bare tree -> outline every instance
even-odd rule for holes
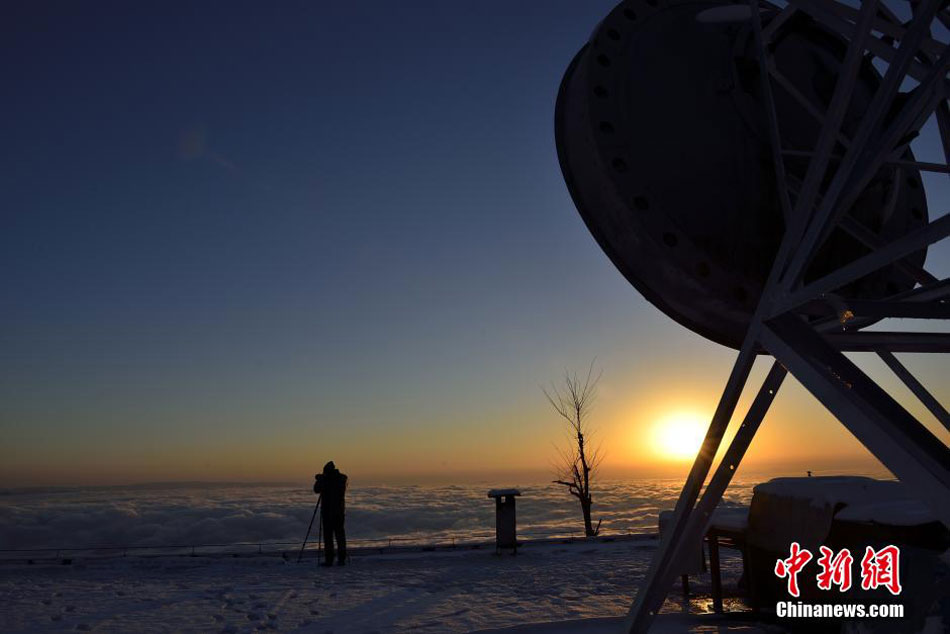
[[[591,520],[592,497],[591,492],[591,481],[602,458],[599,448],[591,450],[589,443],[591,431],[588,419],[596,397],[596,387],[603,371],[594,374],[594,361],[592,361],[584,378],[580,379],[576,373],[565,371],[564,382],[560,388],[552,383],[550,390],[542,387],[543,394],[561,418],[568,423],[571,442],[569,448],[559,449],[560,459],[556,467],[556,479],[552,482],[566,487],[570,494],[578,498],[582,510],[586,537],[595,536],[599,533],[600,521],[595,528]]]

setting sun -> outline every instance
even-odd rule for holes
[[[654,451],[662,458],[668,460],[687,460],[695,457],[702,443],[708,424],[708,420],[700,414],[686,412],[677,412],[662,418],[655,423],[653,430],[653,443]]]

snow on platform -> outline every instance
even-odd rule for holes
[[[528,544],[516,555],[496,555],[493,549],[355,555],[347,567],[318,568],[311,557],[300,564],[278,557],[171,557],[74,560],[72,564],[0,564],[0,632],[83,631],[168,631],[239,632],[268,631],[337,632],[471,631],[527,627],[542,628],[512,631],[550,632],[573,631],[610,631],[616,618],[624,616],[655,551],[655,539]],[[723,561],[726,590],[733,588],[742,565],[738,554],[725,549]],[[708,575],[691,583],[695,597],[691,602],[692,611],[709,610]],[[672,594],[667,610],[679,611],[678,598]],[[664,632],[670,614],[657,627]]]
[[[929,507],[914,497],[912,490],[897,480],[883,480],[854,476],[820,476],[803,478],[776,478],[754,487],[755,493],[788,499],[806,500],[814,507],[844,508],[835,515],[840,520],[886,523],[892,525],[917,525],[937,521],[937,517]]]

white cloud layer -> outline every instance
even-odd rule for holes
[[[305,486],[192,484],[179,485],[0,491],[0,549],[142,546],[158,547],[253,542],[301,541],[314,508],[315,498]],[[347,501],[347,532],[351,542],[393,538],[427,542],[493,536],[494,508],[484,484],[459,486],[351,486]],[[605,482],[594,492],[594,523],[603,518],[603,532],[655,531],[658,510],[672,507],[682,485],[680,481],[656,480],[635,483]],[[518,530],[524,536],[579,533],[583,530],[578,502],[556,485],[524,486],[517,504]],[[752,487],[739,485],[731,494],[731,501],[748,502]]]

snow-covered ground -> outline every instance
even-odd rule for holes
[[[594,543],[528,543],[516,556],[494,554],[494,548],[381,554],[355,553],[347,567],[319,568],[312,557],[300,564],[275,556],[229,558],[215,557],[139,557],[75,560],[71,563],[0,563],[0,631],[140,631],[144,632],[195,631],[239,632],[278,630],[311,632],[470,631],[513,628],[517,631],[612,631],[627,608],[650,562],[656,541],[641,539]],[[709,611],[708,575],[691,580],[692,611]],[[737,553],[723,550],[723,572],[726,591],[734,587],[742,564]],[[672,612],[683,610],[673,594],[665,610]],[[690,631],[679,620],[674,631]],[[726,600],[729,607],[741,609],[741,603]],[[539,630],[537,623],[560,623]]]

